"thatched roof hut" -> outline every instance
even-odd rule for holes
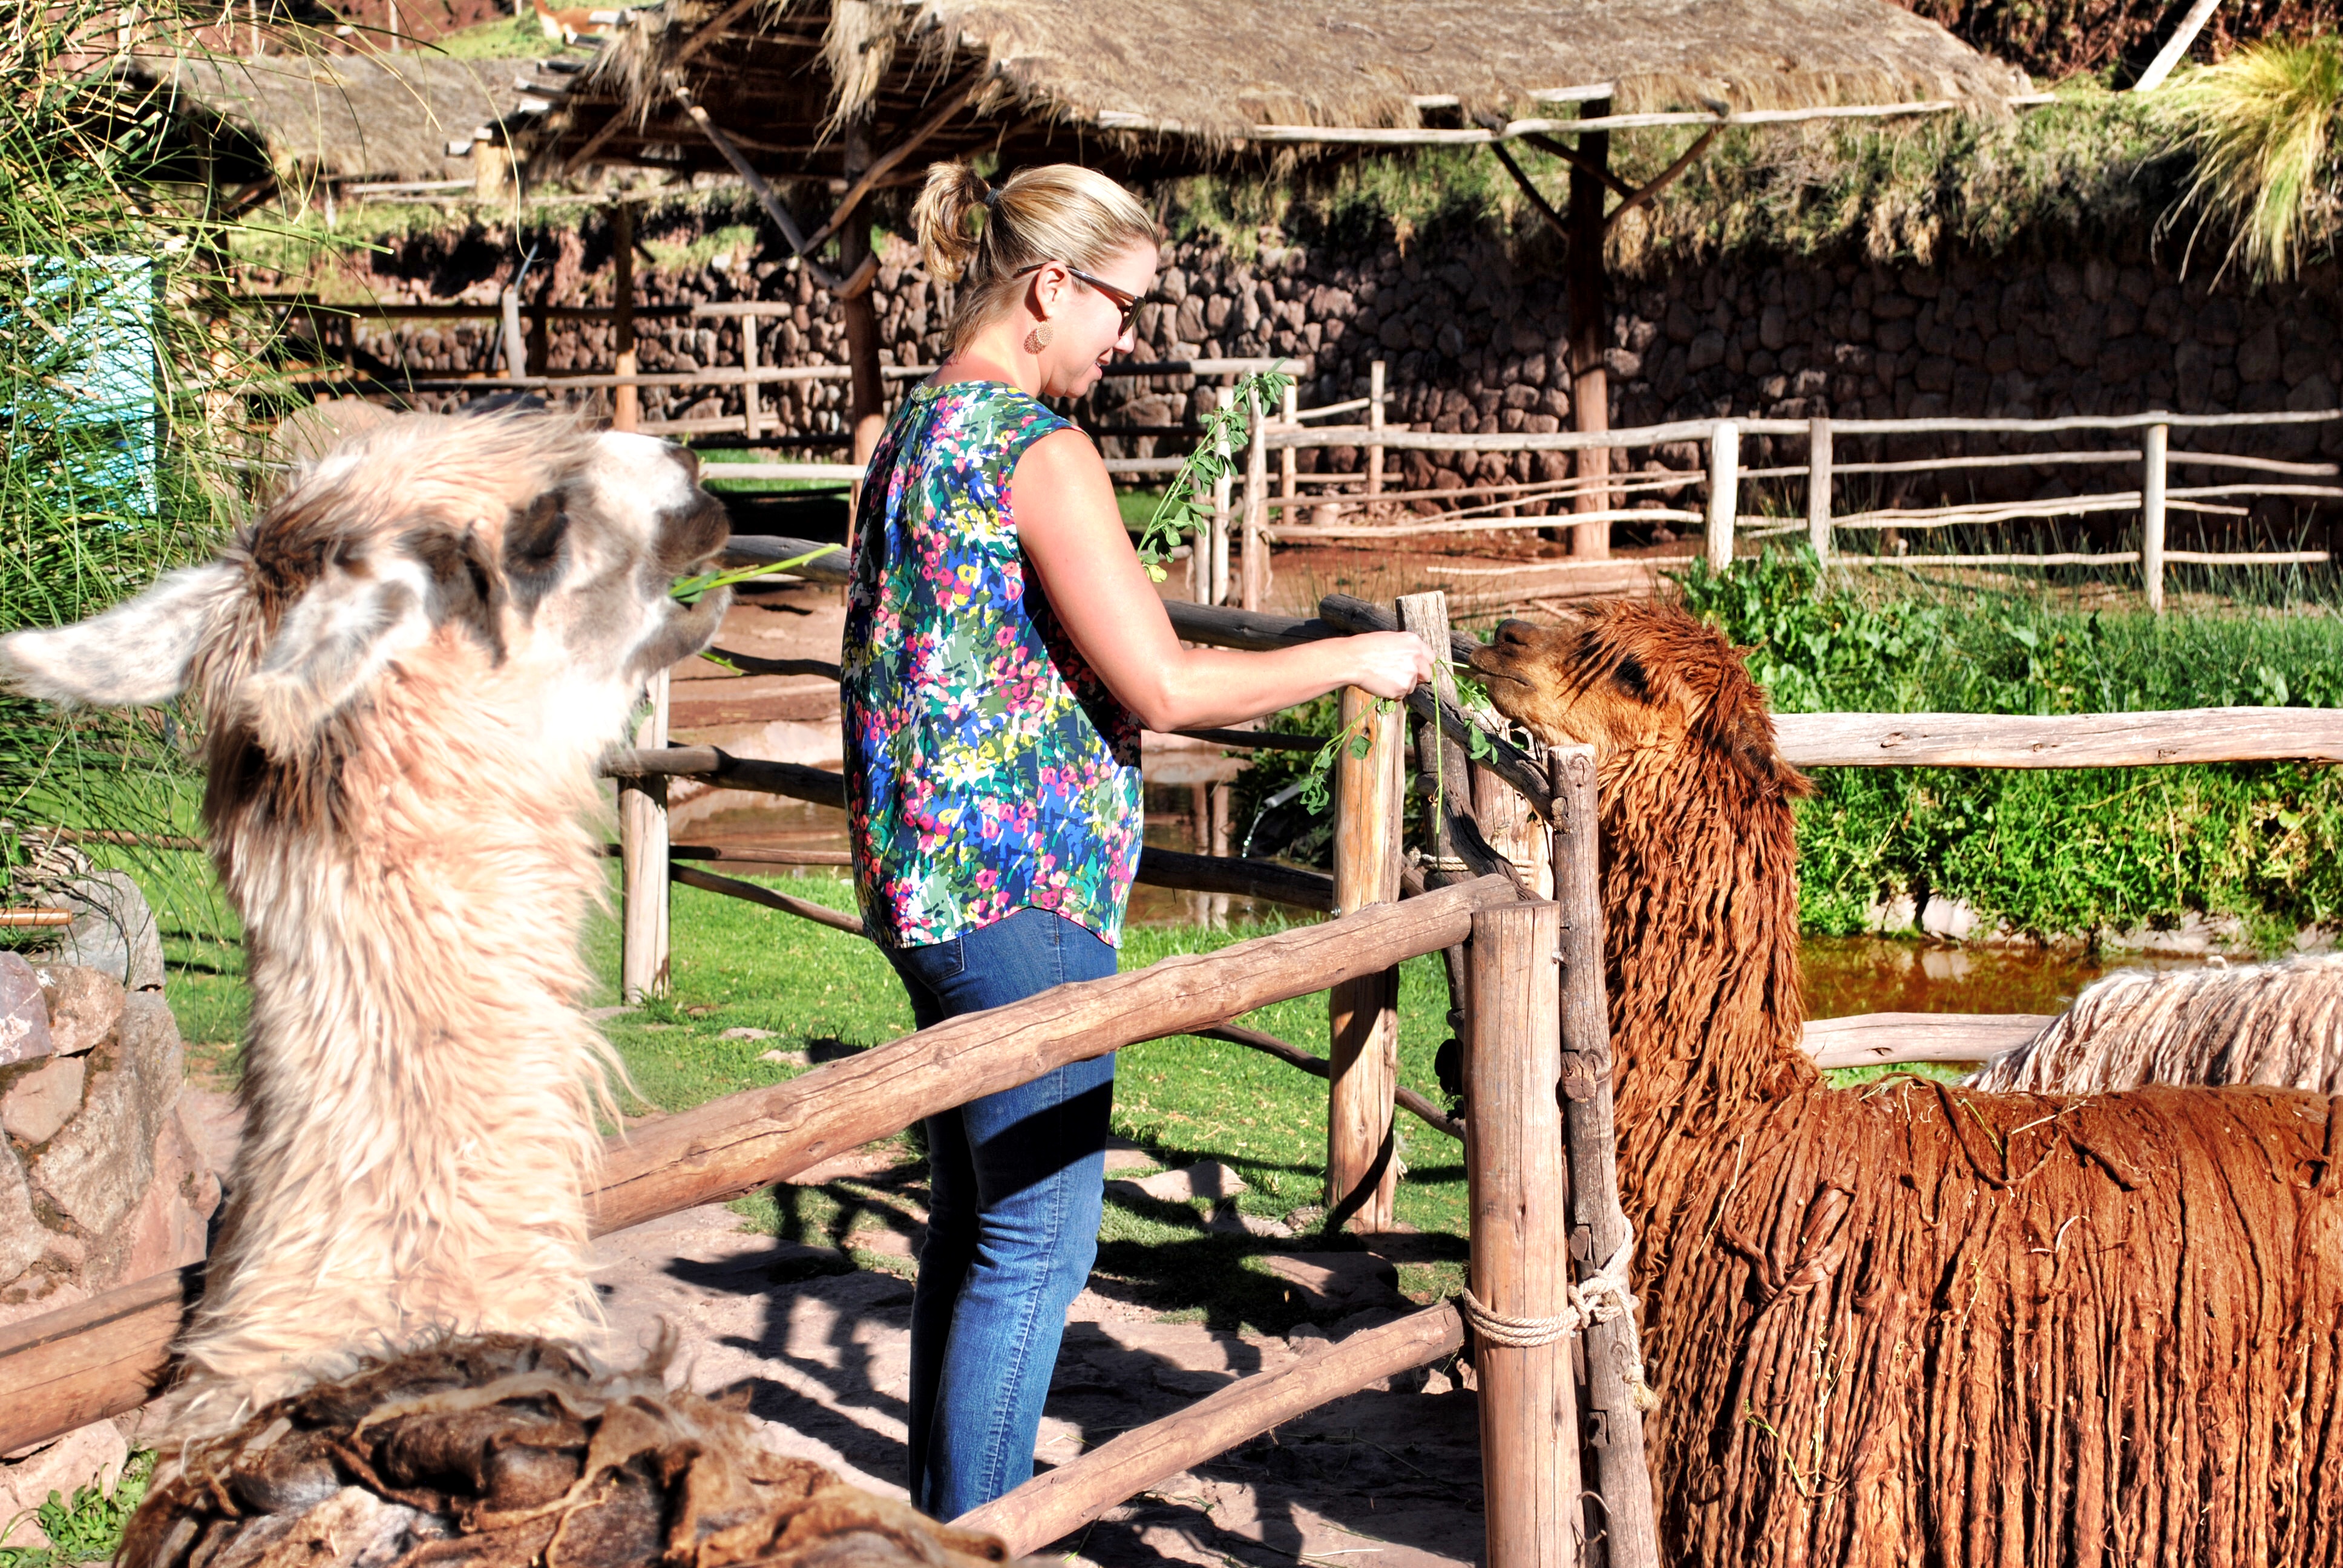
[[[1006,163],[1074,156],[1133,176],[1171,172],[1256,149],[1261,126],[1469,130],[1491,114],[1511,121],[1607,95],[1616,110],[1783,109],[1949,101],[1994,108],[2027,88],[2023,74],[1975,53],[1940,27],[1884,0],[1260,0],[1137,7],[1107,0],[667,0],[611,44],[568,104],[544,124],[544,149],[560,162],[628,162],[695,170],[725,166],[673,92],[680,85],[769,176],[839,176],[845,157],[839,125],[867,111],[874,148],[892,147],[963,91],[967,107],[925,138],[920,160],[997,149]]]
[[[124,71],[142,89],[168,95],[179,117],[223,152],[238,153],[283,176],[298,170],[311,178],[423,182],[469,178],[468,148],[481,132],[498,138],[553,101],[543,90],[520,86],[532,62],[507,59],[460,60],[423,55],[277,55],[248,57],[226,55],[134,55]]]

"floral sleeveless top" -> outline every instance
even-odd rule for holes
[[[1017,387],[992,381],[914,387],[890,424],[868,466],[843,642],[841,698],[850,837],[862,914],[876,935],[900,948],[936,944],[1030,907],[1056,911],[1116,945],[1141,850],[1143,819],[1138,720],[1111,696],[1064,633],[1038,581],[1025,575],[1010,490],[1013,469],[1027,447],[1069,424]]]

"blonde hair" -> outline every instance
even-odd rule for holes
[[[958,351],[977,330],[1009,309],[1021,286],[1021,271],[1051,260],[1089,272],[1103,271],[1121,254],[1141,242],[1153,246],[1160,237],[1150,214],[1135,196],[1114,180],[1081,166],[1060,164],[1022,168],[996,189],[962,163],[932,164],[913,209],[914,228],[931,278],[959,286],[949,331],[951,347]]]

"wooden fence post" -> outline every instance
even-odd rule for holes
[[[618,809],[623,888],[621,945],[621,1000],[630,1005],[669,993],[669,834],[666,778],[644,776],[619,780]],[[649,681],[650,710],[637,732],[636,744],[640,749],[664,749],[668,743],[669,675],[664,668]]]
[[[1369,428],[1365,495],[1379,496],[1384,488],[1384,450],[1382,436],[1385,422],[1384,409],[1386,368],[1384,360],[1377,359],[1371,363],[1367,424]]]
[[[1268,549],[1263,532],[1268,500],[1264,437],[1269,424],[1257,393],[1248,397],[1249,428],[1242,545],[1242,572],[1239,604],[1245,610],[1261,609],[1269,584]]]
[[[1706,522],[1706,559],[1712,571],[1724,571],[1732,565],[1737,506],[1739,427],[1726,420],[1715,426],[1710,444],[1709,492]]]
[[[1297,520],[1293,503],[1298,494],[1298,450],[1289,445],[1280,451],[1281,493],[1286,503],[1280,520],[1289,524]],[[1290,381],[1283,391],[1281,421],[1289,429],[1298,427],[1298,387]]]
[[[1419,725],[1416,751],[1416,772],[1424,779],[1441,779],[1441,799],[1437,801],[1428,790],[1423,798],[1427,842],[1433,846],[1434,861],[1425,868],[1428,874],[1451,875],[1459,871],[1443,803],[1447,812],[1468,813],[1473,809],[1463,736],[1451,733],[1435,734],[1433,725]],[[1453,705],[1458,698],[1450,656],[1451,636],[1444,591],[1433,591],[1402,596],[1395,601],[1402,628],[1416,633],[1433,651],[1433,688],[1440,701]]]
[[[1549,773],[1556,787],[1552,806],[1554,895],[1559,914],[1561,1111],[1569,1166],[1572,1211],[1570,1251],[1583,1278],[1604,1269],[1630,1240],[1618,1193],[1599,859],[1599,815],[1594,752],[1586,746],[1567,746],[1549,753]],[[1589,1560],[1614,1568],[1656,1568],[1660,1559],[1638,1396],[1647,1397],[1634,1319],[1622,1316],[1589,1325],[1584,1332],[1589,1443],[1604,1518],[1589,1523]]]
[[[745,437],[752,446],[761,435],[762,424],[760,400],[761,385],[752,378],[759,361],[759,317],[752,310],[739,316],[742,342],[743,367],[752,377],[743,381],[743,429]]]
[[[1827,563],[1832,547],[1831,529],[1832,474],[1834,462],[1832,426],[1827,417],[1816,417],[1809,420],[1809,479],[1807,494],[1807,518],[1810,546],[1818,564]]]
[[[1226,605],[1230,596],[1231,513],[1232,483],[1224,466],[1232,454],[1222,426],[1223,434],[1216,442],[1216,454],[1222,461],[1222,468],[1213,486],[1213,504],[1210,547],[1209,604]],[[1234,389],[1224,386],[1218,390],[1218,407],[1224,413],[1233,407]]]
[[[1556,904],[1525,902],[1476,913],[1470,945],[1473,1004],[1463,1062],[1469,1110],[1465,1139],[1470,1206],[1472,1294],[1488,1313],[1514,1319],[1554,1320],[1567,1305],[1566,1180],[1555,1085],[1561,1075]],[[1565,1335],[1526,1348],[1504,1348],[1476,1333],[1472,1352],[1479,1383],[1488,1568],[1561,1568],[1580,1562],[1580,1445],[1570,1342]]]
[[[1326,1226],[1373,1233],[1392,1227],[1397,1171],[1393,1100],[1396,1085],[1398,970],[1394,968],[1330,988],[1330,1050]],[[1342,747],[1336,767],[1334,871],[1338,914],[1398,900],[1405,710],[1394,702],[1384,712],[1372,694],[1347,687],[1341,695],[1341,717],[1346,730],[1355,723],[1367,743],[1363,758]]]
[[[2147,606],[2152,612],[2160,613],[2164,606],[2164,571],[2166,547],[2168,426],[2159,423],[2146,427],[2143,432],[2143,454],[2141,485],[2141,572]]]
[[[522,335],[518,295],[513,287],[507,287],[500,291],[499,304],[501,316],[502,352],[506,377],[518,381],[525,375],[527,357],[526,343]]]
[[[612,206],[610,221],[613,249],[613,288],[612,324],[615,373],[623,377],[639,374],[634,329],[632,254],[635,230],[631,205],[622,200]],[[625,384],[612,389],[612,429],[633,432],[639,426],[639,389]]]

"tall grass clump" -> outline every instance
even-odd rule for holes
[[[242,508],[249,442],[243,395],[256,389],[264,333],[230,315],[221,259],[229,232],[200,164],[187,159],[167,94],[124,85],[117,68],[130,48],[169,50],[191,44],[196,25],[216,18],[151,5],[126,12],[94,0],[12,7],[0,24],[0,631],[84,618],[142,588],[160,571],[207,549]],[[17,698],[0,699],[0,898],[24,866],[26,831],[49,824],[185,832],[190,793],[176,716],[67,715]],[[177,856],[136,866],[152,897],[194,908],[206,903],[209,886]]]
[[[2255,282],[2289,279],[2315,243],[2332,237],[2337,212],[2336,172],[2331,156],[2337,119],[2343,112],[2343,39],[2330,35],[2295,40],[2269,40],[2241,49],[2225,61],[2185,74],[2166,89],[2166,103],[2195,162],[2183,207],[2197,213],[2191,249],[2208,226],[2230,234],[2222,269],[2239,265]]]
[[[2237,918],[2260,947],[2343,918],[2343,781],[2330,767],[2257,763],[2113,769],[1815,769],[1815,793],[1799,807],[1802,920],[1817,935],[1861,931],[1873,907],[1897,895],[1960,898],[2019,932],[2053,940],[2170,928],[2189,913]],[[2056,595],[1920,585],[1892,588],[1816,573],[1811,554],[1774,549],[1720,576],[1697,566],[1681,581],[1687,606],[1749,650],[1750,668],[1780,711],[1949,711],[2048,715],[2227,706],[2343,707],[2343,617],[2315,604],[2288,611],[2106,612],[2062,603]]]

